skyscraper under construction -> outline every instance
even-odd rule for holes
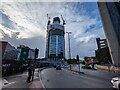
[[[52,63],[52,61],[55,62],[59,62],[63,60],[64,60],[65,56],[65,41],[64,36],[65,32],[64,28],[65,22],[62,17],[63,23],[62,25],[60,22],[60,18],[58,17],[54,17],[53,20],[52,24],[50,21],[50,18],[48,18],[47,30],[47,34],[46,47],[46,57],[48,61],[49,59]]]

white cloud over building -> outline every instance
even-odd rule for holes
[[[41,2],[38,1],[34,2],[9,2],[5,1],[7,2],[2,2],[2,4],[0,7],[0,13],[3,15],[2,17],[2,19],[0,21],[0,38],[3,38],[1,39],[6,40],[12,43],[13,45],[18,46],[21,44],[23,44],[27,45],[32,48],[36,48],[36,47],[40,49],[40,57],[44,57],[45,56],[46,36],[47,16],[47,12],[51,18],[51,22],[53,17],[63,15],[64,18],[66,22],[65,31],[70,31],[72,32],[71,37],[71,45],[72,57],[75,57],[77,54],[81,56],[81,57],[94,55],[94,52],[92,52],[96,49],[96,45],[95,38],[98,37],[103,38],[105,37],[104,34],[100,19],[99,18],[98,14],[96,12],[98,13],[97,9],[97,6],[92,12],[91,10],[89,14],[86,8],[91,8],[90,6],[86,6],[85,7],[84,2]],[[68,51],[67,38],[65,34],[66,46],[66,56],[68,56],[67,53]],[[96,15],[95,17],[92,17],[92,15]],[[3,17],[4,16],[6,16],[7,17]],[[8,22],[9,24],[9,25],[7,24]]]

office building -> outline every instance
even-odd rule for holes
[[[104,64],[112,64],[112,62],[109,49],[108,47],[107,40],[105,39],[96,38],[96,40],[98,48],[95,52],[95,55],[97,59],[99,62],[99,63]]]
[[[18,53],[17,61],[18,59],[18,61],[21,60],[25,61],[29,59],[31,60],[35,59],[35,49],[32,49],[27,46],[23,45],[19,45],[21,46],[17,47]],[[38,55],[37,54],[37,56],[38,56]]]
[[[107,40],[105,39],[96,38],[97,46],[98,46],[98,50],[102,48],[104,48],[108,47]]]
[[[0,55],[2,58],[2,60],[13,60],[17,59],[17,54],[18,56],[17,49],[16,48],[6,41],[0,41],[0,50],[1,48],[0,52],[1,50]]]
[[[111,54],[112,61],[115,66],[120,66],[120,57],[119,59],[120,53],[120,2],[98,2],[98,6],[99,10],[103,25],[105,33],[107,39],[108,45],[110,52],[110,56]],[[105,1],[107,0],[103,0]]]
[[[53,23],[51,24],[49,20],[48,22],[47,29],[47,33],[46,48],[46,57],[48,61],[49,59],[52,63],[53,60],[53,62],[57,62],[58,60],[58,62],[62,60],[64,60],[65,56],[65,44],[64,35],[65,33],[64,28],[64,24],[66,23],[60,24],[60,18],[59,17],[55,17],[54,19],[53,17]]]

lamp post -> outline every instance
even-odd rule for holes
[[[69,52],[69,57],[70,61],[71,61],[71,57],[70,44],[70,36],[71,32],[66,32],[68,35],[68,40]],[[71,62],[70,63],[70,71],[71,69]]]

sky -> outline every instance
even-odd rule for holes
[[[97,48],[96,38],[105,38],[105,36],[98,9],[97,2],[71,2],[65,2],[65,0],[62,0],[62,2],[11,2],[5,1],[7,2],[2,2],[0,6],[0,16],[1,14],[0,23],[0,40],[5,41],[7,41],[12,45],[16,47],[20,45],[25,45],[31,48],[36,48],[40,49],[39,57],[43,58],[44,56],[45,58],[46,42],[46,35],[47,27],[46,29],[47,23],[47,13],[51,18],[51,22],[54,17],[61,17],[61,14],[65,20],[66,23],[65,28],[65,32],[70,31],[72,32],[70,36],[71,44],[71,53],[73,58],[76,58],[76,54],[80,56],[80,58],[84,58],[86,56],[95,56],[95,51]],[[68,45],[67,34],[65,34],[65,47],[66,57],[68,57]]]

